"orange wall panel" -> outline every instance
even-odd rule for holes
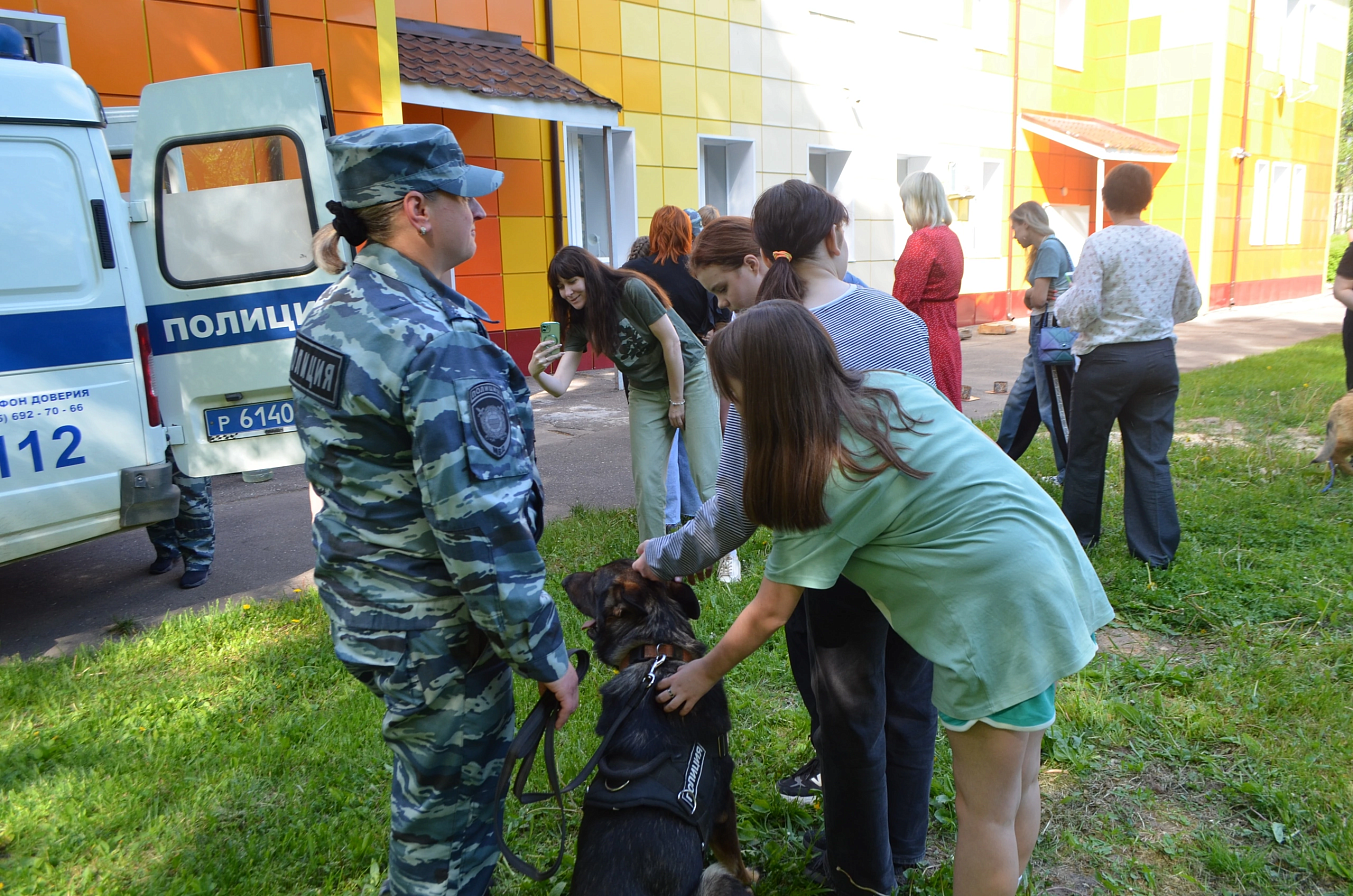
[[[165,0],[145,0],[145,18],[149,41],[152,77],[157,81],[168,80],[241,69],[245,66],[239,13],[232,9],[193,5]]]
[[[377,34],[375,29],[340,23],[329,23],[328,28],[330,55],[333,65],[328,72],[334,108],[350,112],[381,113],[381,92],[377,45]]]
[[[497,161],[496,167],[505,173],[504,182],[498,191],[500,214],[505,216],[540,217],[545,216],[542,163],[535,160],[503,159]]]
[[[372,28],[376,27],[375,6],[373,0],[325,0],[326,11],[328,20],[368,26]]]
[[[310,18],[319,20],[324,18],[324,0],[271,0],[270,7],[273,16],[286,15]]]
[[[488,29],[487,1],[483,0],[436,0],[436,21],[443,24],[476,29]]]
[[[488,30],[519,35],[527,42],[535,42],[535,19],[534,0],[493,0],[488,5]]]
[[[35,0],[0,0],[0,9],[8,9],[29,12],[36,12],[35,4]]]
[[[457,110],[443,110],[443,123],[452,130],[466,155],[490,157],[495,156],[493,117],[490,114]]]
[[[273,15],[273,39],[276,65],[308,63],[315,69],[329,69],[327,33],[323,22],[306,18],[297,18]]]
[[[379,113],[363,113],[340,111],[336,110],[334,114],[337,133],[346,133],[357,130],[383,125],[383,116]]]
[[[461,265],[457,270],[458,278],[461,274],[472,275],[498,275],[501,271],[501,250],[499,220],[495,217],[489,217],[476,222],[476,253],[472,258]]]
[[[463,275],[464,264],[456,272],[456,290],[478,304],[493,318],[496,323],[484,322],[484,326],[491,332],[501,332],[504,328],[504,307],[503,284],[501,275]]]
[[[46,0],[41,7],[45,14],[66,16],[72,66],[97,91],[136,97],[151,78],[148,48],[141,0],[105,0],[93,4],[79,0]],[[114,47],[118,48],[116,53],[108,51]]]
[[[396,13],[397,17],[432,22],[437,21],[436,0],[395,0]]]

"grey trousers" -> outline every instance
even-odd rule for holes
[[[1179,380],[1173,341],[1165,339],[1150,342],[1102,345],[1083,357],[1072,388],[1070,435],[1062,508],[1083,546],[1090,547],[1100,538],[1106,454],[1111,429],[1116,418],[1122,437],[1124,461],[1124,526],[1129,553],[1154,566],[1166,566],[1173,560],[1180,541],[1180,529],[1168,459]]]

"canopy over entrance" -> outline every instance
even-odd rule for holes
[[[1170,163],[1176,162],[1179,144],[1097,118],[1056,113],[1021,111],[1021,125],[1025,130],[1103,161],[1161,162]]]
[[[461,28],[401,18],[397,24],[402,102],[419,105],[596,126],[617,126],[620,104],[593,91],[582,82],[523,47],[520,35]]]

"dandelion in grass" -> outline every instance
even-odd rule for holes
[[[243,604],[242,607],[243,610],[247,610],[251,609],[251,605],[249,604]]]

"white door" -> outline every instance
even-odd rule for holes
[[[310,305],[334,279],[314,266],[310,243],[328,200],[336,198],[322,130],[322,113],[310,65],[294,65],[219,74],[147,85],[142,94],[132,159],[131,189],[133,238],[145,294],[156,388],[177,463],[190,476],[204,476],[300,463],[303,458],[296,430],[288,374],[296,326]]]
[[[1080,255],[1089,233],[1090,207],[1082,205],[1044,205],[1054,232],[1067,249],[1073,264],[1078,264]]]

